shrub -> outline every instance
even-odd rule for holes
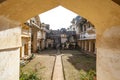
[[[83,70],[81,70],[80,73],[80,80],[95,80],[96,74],[97,73],[93,70],[89,70],[88,72],[86,72]]]
[[[31,74],[26,74],[22,72],[21,72],[20,76],[20,80],[43,80],[40,78],[38,78],[36,73],[35,72],[29,73]]]
[[[31,60],[35,57],[33,53],[28,60],[30,61]]]

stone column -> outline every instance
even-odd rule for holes
[[[95,44],[94,46],[95,42],[94,40],[90,41],[92,42],[92,46],[91,50],[92,48],[92,53],[96,52],[95,51]]]
[[[91,52],[93,52],[93,41],[91,39]]]
[[[83,40],[83,50],[85,50],[85,40]]]
[[[105,33],[101,35],[97,35],[97,80],[120,80],[120,26],[116,27],[112,27],[110,28],[105,30],[104,32]]]
[[[31,38],[28,42],[28,55],[31,55]]]
[[[82,32],[84,32],[84,26],[82,26]]]
[[[78,40],[78,46],[80,49],[80,40]]]
[[[84,50],[85,52],[86,45],[86,41],[84,39]]]
[[[91,41],[89,41],[89,52],[91,52]]]
[[[45,47],[45,40],[42,40],[41,47],[43,50]]]
[[[83,41],[81,39],[81,48],[83,51]]]
[[[37,50],[37,30],[36,29],[32,29],[33,31],[33,44],[32,42],[33,48],[33,52],[36,52]]]
[[[85,51],[87,51],[87,39],[85,42]]]
[[[92,53],[96,52],[95,51],[95,48],[94,43],[95,43],[93,39],[92,41]]]
[[[79,49],[81,46],[81,41],[79,39]]]
[[[24,58],[24,45],[22,45],[22,53],[21,58]]]
[[[97,48],[96,47],[96,40],[94,40],[95,48],[94,54],[96,54],[97,49],[96,51]]]
[[[83,41],[82,40],[83,44],[82,50],[84,50],[84,40]]]
[[[46,48],[48,48],[48,39],[46,42]]]
[[[87,50],[89,53],[89,39],[87,42]]]
[[[20,24],[13,21],[9,20],[8,19],[4,17],[0,17],[0,80],[19,80],[19,72],[20,56],[20,47],[22,46],[21,41],[21,27],[18,25]]]
[[[20,58],[23,59],[24,57],[24,46],[23,37],[22,39],[22,46],[20,48]]]

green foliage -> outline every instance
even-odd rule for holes
[[[27,64],[25,62],[20,62],[20,68],[22,68]]]
[[[89,70],[88,72],[86,72],[83,70],[81,70],[80,73],[80,80],[95,80],[96,74],[97,73],[93,70]]]
[[[43,80],[41,78],[39,79],[36,74],[35,72],[28,74],[24,74],[26,73],[21,72],[20,76],[20,80]]]
[[[30,58],[27,60],[31,60],[35,57],[33,53]]]

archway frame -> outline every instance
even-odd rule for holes
[[[24,22],[30,18],[35,16],[36,15],[44,12],[60,5],[84,17],[90,21],[94,24],[97,30],[96,33],[97,31],[97,76],[98,74],[97,80],[120,80],[119,75],[118,76],[116,75],[120,73],[120,69],[118,70],[120,63],[120,44],[120,33],[119,35],[120,29],[120,6],[111,0],[103,0],[105,1],[97,0],[92,1],[90,0],[42,0],[31,0],[27,1],[23,0],[2,0],[4,1],[0,3],[0,24],[4,23],[3,22],[2,20],[5,18],[5,19],[9,19],[5,22],[10,21],[14,24],[15,23],[15,25],[12,25],[12,27],[18,25]],[[18,24],[16,24],[17,21],[18,23]],[[1,28],[2,26],[2,25],[0,26]]]

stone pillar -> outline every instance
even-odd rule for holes
[[[91,41],[89,41],[89,52],[91,52]]]
[[[85,51],[87,51],[87,39],[85,42]]]
[[[93,39],[92,41],[92,53],[96,52],[95,51],[95,48],[94,43],[95,43]]]
[[[81,48],[83,51],[83,41],[81,39]]]
[[[80,41],[79,40],[77,41],[78,47],[80,47]]]
[[[78,43],[79,41],[79,49],[81,46],[81,41],[79,39]]]
[[[21,58],[24,58],[24,45],[22,45],[22,49],[21,53],[22,51]]]
[[[87,42],[87,50],[89,53],[89,39]]]
[[[31,38],[28,42],[28,55],[31,55]]]
[[[82,39],[82,50],[84,50],[84,41]]]
[[[36,52],[37,50],[37,30],[36,29],[32,29],[33,31],[32,30],[33,34],[33,42],[32,43],[33,47],[31,48],[33,48],[33,52]]]
[[[41,32],[41,38],[43,38],[44,37],[43,30]]]
[[[48,48],[48,40],[46,40],[46,48]]]
[[[44,49],[45,47],[45,40],[42,40],[41,45],[41,49]]]
[[[82,49],[82,41],[80,39],[80,49]]]
[[[84,39],[83,43],[84,41],[84,49],[83,49],[85,52],[86,45],[85,47],[86,44]]]
[[[84,32],[84,26],[82,26],[82,32]]]
[[[19,52],[20,54],[20,48],[11,48],[13,49],[1,50],[0,51],[0,80],[19,80],[19,73],[20,59]]]
[[[23,46],[21,46],[20,49],[20,58],[21,60],[24,56],[23,51]]]
[[[53,43],[54,41],[52,39],[51,46],[53,49]]]
[[[86,47],[85,44],[86,46],[86,44],[84,39],[84,52]]]
[[[0,17],[0,80],[19,80],[19,69],[20,59],[20,55],[21,39],[21,26],[20,28],[19,23],[17,23],[14,21],[8,20],[8,19],[4,17]]]
[[[95,51],[95,45],[94,47],[95,41],[93,39],[91,42],[91,52],[94,53]]]
[[[93,41],[91,39],[91,50],[89,51],[93,52]]]
[[[97,50],[96,45],[96,40],[94,40],[95,47],[93,48],[95,48],[94,53],[95,55],[97,53],[96,50],[97,52],[96,48]]]
[[[120,26],[116,27],[112,27],[108,29],[105,30],[103,35],[97,35],[97,80],[120,80]]]
[[[77,41],[78,44],[79,49],[80,47],[80,40],[78,40],[78,43]]]

